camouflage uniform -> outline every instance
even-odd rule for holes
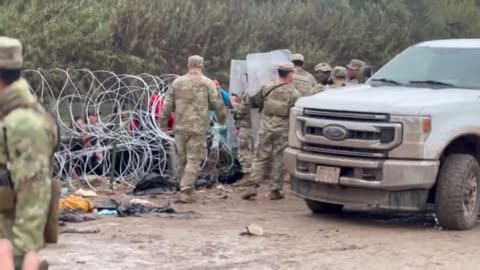
[[[322,85],[324,86],[328,84],[330,80],[331,76],[332,68],[329,63],[324,62],[317,64],[314,69],[315,77],[317,81],[317,85]]]
[[[301,96],[308,96],[313,94],[312,89],[317,85],[314,76],[310,73],[304,70],[298,70],[296,71],[295,71],[293,84],[296,89],[303,95]]]
[[[309,96],[313,94],[315,93],[311,90],[316,86],[316,81],[313,75],[306,71],[302,69],[297,69],[294,74],[293,85],[302,95],[303,96]],[[292,61],[299,61],[304,62],[304,58],[303,55],[299,54],[295,54],[291,57]]]
[[[332,74],[333,84],[328,87],[330,88],[338,88],[346,86],[347,70],[346,68],[339,66],[338,66],[333,69]]]
[[[311,89],[310,94],[311,95],[313,95],[324,91],[327,88],[322,84],[319,83],[317,84]]]
[[[359,84],[358,75],[359,77],[358,73],[360,72],[361,68],[365,66],[366,65],[365,62],[362,61],[357,59],[352,59],[348,65],[346,67],[348,70],[355,71],[356,74],[357,72],[357,76],[353,78],[349,78],[348,82],[350,83],[348,84]]]
[[[248,95],[245,90],[238,103],[232,103],[236,116],[236,124],[239,129],[239,147],[238,156],[243,172],[247,174],[251,172],[251,163],[253,158],[254,138],[252,127],[252,125],[250,99]]]
[[[272,85],[262,87],[260,90],[251,100],[253,106],[263,108],[264,116],[262,124],[259,131],[258,138],[259,142],[255,153],[250,180],[248,184],[251,186],[257,186],[261,183],[264,176],[266,167],[271,157],[273,160],[270,189],[277,192],[282,190],[285,172],[283,164],[283,152],[288,143],[289,117],[290,110],[301,95],[299,91],[295,89],[292,84],[283,84],[278,82]],[[290,65],[283,65],[279,67],[290,72]],[[293,64],[291,68],[293,72]]]
[[[168,118],[172,112],[175,112],[175,126],[174,126],[177,155],[177,178],[180,179],[180,185],[181,191],[191,192],[194,188],[194,184],[200,172],[202,160],[206,157],[207,149],[207,137],[210,121],[209,110],[216,111],[216,116],[220,123],[224,125],[226,118],[226,109],[223,102],[212,80],[199,73],[190,73],[176,79],[167,94],[160,118],[162,127],[167,125]],[[203,59],[199,56],[191,56],[189,59],[189,67],[203,68]]]
[[[38,102],[35,96],[30,93],[28,83],[22,78],[10,84],[7,88],[0,91],[0,164],[2,172],[0,182],[0,238],[8,238],[13,244],[16,266],[18,270],[26,252],[38,250],[45,245],[45,229],[47,222],[52,191],[53,157],[54,146],[58,140],[57,127],[49,114]],[[19,41],[12,39],[0,37],[0,68],[10,70],[19,70],[22,64],[21,45]],[[8,210],[9,196],[13,196],[15,200],[11,200],[12,210]],[[16,106],[16,104],[29,105],[24,107]],[[6,195],[10,189],[11,195]],[[11,110],[7,109],[11,105]]]

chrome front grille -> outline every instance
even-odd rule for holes
[[[403,135],[402,124],[388,122],[390,116],[386,114],[358,113],[354,112],[327,111],[312,109],[304,109],[304,116],[298,116],[297,119],[302,125],[302,129],[297,131],[297,137],[301,141],[304,150],[310,152],[315,152],[324,154],[376,158],[386,158],[389,151],[401,144]]]
[[[304,116],[313,118],[334,120],[349,121],[357,121],[384,122],[388,122],[390,118],[390,114],[375,113],[353,112],[339,111],[323,110],[304,108]]]
[[[387,157],[387,151],[381,151],[366,149],[359,149],[344,147],[319,146],[317,145],[304,145],[303,148],[304,151],[318,153],[334,155],[349,156],[357,157],[376,158],[383,158]]]

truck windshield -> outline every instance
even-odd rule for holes
[[[476,89],[480,89],[480,77],[478,73],[480,69],[480,49],[470,48],[438,48],[417,46],[409,48],[395,57],[377,72],[373,76],[368,83],[372,85],[379,84],[406,85],[413,87],[446,88],[452,87],[457,88]]]

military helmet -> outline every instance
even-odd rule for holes
[[[317,64],[314,69],[315,72],[330,72],[332,71],[332,67],[330,66],[331,65],[325,62],[323,62],[318,64]]]

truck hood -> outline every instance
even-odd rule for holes
[[[437,111],[444,106],[454,105],[461,109],[461,103],[469,103],[473,102],[480,97],[480,90],[473,90],[449,88],[436,89],[407,87],[385,86],[356,85],[337,89],[329,89],[313,96],[300,98],[297,102],[295,107],[302,108],[310,108],[330,110],[385,113],[403,115],[428,115]]]

